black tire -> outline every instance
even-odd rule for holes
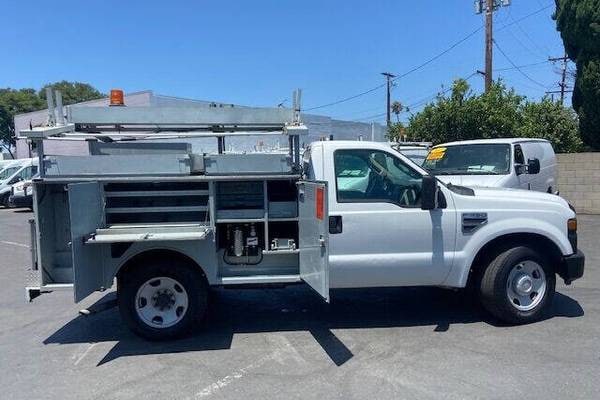
[[[536,250],[525,246],[516,246],[504,250],[494,257],[482,274],[479,286],[479,293],[482,305],[486,310],[501,321],[512,324],[524,324],[534,322],[543,318],[551,305],[554,296],[556,279],[554,271],[549,260]],[[532,261],[538,264],[543,271],[546,281],[546,288],[542,298],[532,310],[519,310],[509,298],[507,292],[508,278],[513,267],[524,261]]]
[[[5,194],[0,197],[0,205],[1,205],[5,208],[9,208],[8,199],[9,201],[9,194]]]
[[[200,325],[207,309],[208,286],[205,278],[198,266],[178,260],[169,260],[165,259],[151,260],[148,259],[124,271],[118,279],[118,301],[121,317],[128,327],[136,334],[148,340],[156,341],[180,338],[189,334]],[[173,279],[182,286],[187,294],[187,308],[184,312],[183,316],[178,322],[171,326],[163,328],[157,328],[145,322],[136,311],[136,297],[139,289],[147,282],[157,277],[165,277]]]

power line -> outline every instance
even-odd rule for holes
[[[406,106],[407,109],[418,107],[437,97],[445,94],[452,91],[453,87],[451,86],[447,88],[430,95],[424,98],[422,98],[415,102]],[[364,117],[351,120],[353,121],[357,121],[370,120],[383,117],[387,115],[387,111],[383,113],[380,113]],[[463,79],[468,81],[474,76],[478,73],[473,73]]]
[[[543,64],[547,64],[551,61],[547,60],[546,60],[538,62],[516,66],[519,68],[524,68],[541,65]],[[512,67],[505,67],[503,68],[495,68],[494,71],[500,72],[505,71],[514,70],[518,68]]]
[[[493,40],[493,42],[496,47],[512,66],[522,75],[530,81],[545,89],[547,88],[547,86],[540,83],[532,78],[524,72],[523,72],[521,68],[514,63],[502,49],[498,44],[496,40]]]
[[[540,54],[548,54],[550,51],[548,47],[544,44],[540,46],[537,41],[534,41],[530,34],[523,28],[519,22],[515,20],[509,8],[509,16],[512,20],[516,22],[517,27],[530,42],[532,44],[540,51]]]
[[[540,13],[550,8],[555,6],[554,4],[550,4],[530,13],[526,15],[515,20],[513,18],[513,22],[504,25],[500,28],[495,31],[501,31],[513,25],[517,24],[522,21]]]
[[[314,107],[303,110],[304,111],[310,111],[328,107],[346,102],[362,96],[373,92],[381,88],[386,86],[386,83],[377,86],[368,90],[352,96],[338,100],[329,103]]]
[[[410,70],[402,74],[397,76],[394,80],[395,81],[404,77],[424,67],[443,56],[476,34],[483,29],[483,25],[478,28],[470,33],[466,36],[442,52]]]
[[[484,25],[482,25],[440,53],[408,71],[397,76],[394,81],[405,77],[410,74],[411,74],[435,61],[455,48],[476,34],[484,28]],[[376,91],[386,86],[386,82],[360,93],[344,98],[339,99],[331,102],[302,110],[306,112],[329,107],[350,101]],[[553,6],[554,5],[550,4],[515,20],[501,27],[496,31],[500,31],[506,28],[533,16]]]
[[[404,73],[395,77],[392,81],[394,81],[407,76],[426,66],[435,61],[449,52],[476,34],[483,29],[483,25],[482,25],[464,37],[433,57]],[[384,87],[388,84],[384,83],[376,86],[370,89],[355,95],[328,103],[303,110],[306,111],[310,111],[328,107],[346,102],[365,95]]]

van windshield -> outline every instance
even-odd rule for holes
[[[0,181],[4,180],[8,178],[18,171],[21,167],[19,166],[15,167],[8,167],[0,171]]]
[[[466,144],[441,147],[435,147],[429,153],[423,165],[424,168],[437,175],[491,175],[508,174],[510,166],[510,144]]]

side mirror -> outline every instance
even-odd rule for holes
[[[22,177],[18,176],[10,180],[8,184],[11,185],[15,184],[22,181],[23,179]]]
[[[437,208],[438,192],[438,185],[437,180],[434,176],[430,175],[426,175],[422,178],[421,201],[421,210],[433,210]]]
[[[537,174],[539,173],[541,168],[539,159],[535,158],[536,159],[530,159],[528,160],[527,173],[530,174]]]

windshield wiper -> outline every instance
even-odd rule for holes
[[[433,174],[438,175],[495,175],[499,175],[499,172],[488,170],[483,170],[461,169],[449,169],[447,170],[440,170],[438,171],[434,170],[430,170]]]

